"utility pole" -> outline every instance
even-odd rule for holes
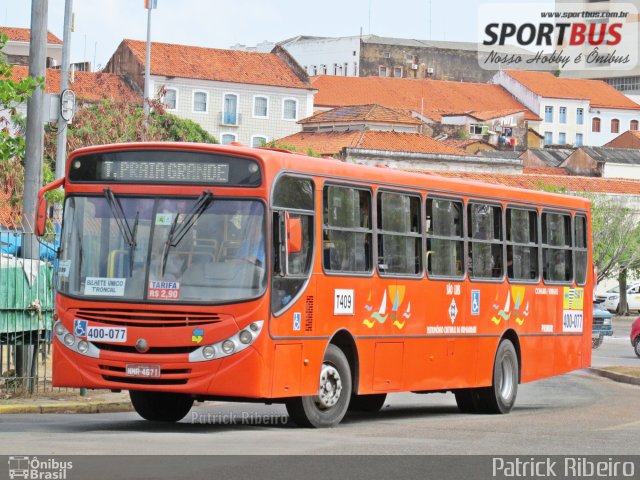
[[[23,215],[25,222],[33,231],[35,226],[35,219],[37,194],[42,182],[42,167],[44,143],[44,108],[45,92],[37,87],[28,101],[27,108],[26,151],[25,161]],[[45,78],[46,72],[47,28],[48,0],[32,0],[31,17],[31,34],[29,54],[29,76]],[[39,244],[34,241],[24,242],[22,250],[23,258],[39,259]]]
[[[70,55],[71,31],[73,0],[65,0],[64,24],[62,62],[61,69],[60,91],[61,101],[63,92],[69,88],[69,75]],[[56,168],[55,166],[56,179],[63,178],[65,174],[67,133],[67,122],[63,117],[61,105],[58,121],[58,138],[56,156]]]
[[[151,14],[155,0],[148,0],[147,10],[148,8],[147,29],[146,56],[145,65],[144,94],[144,126],[146,131],[148,124],[148,120],[150,108],[149,104],[150,92],[150,72],[151,50]]]

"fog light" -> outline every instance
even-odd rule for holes
[[[259,329],[259,325],[256,323],[251,323],[249,327],[252,331],[257,332]]]
[[[235,345],[233,341],[229,340],[225,340],[222,344],[222,349],[224,353],[228,355],[232,353],[235,349]]]
[[[88,343],[86,341],[82,340],[78,343],[77,347],[78,351],[83,354],[87,352],[89,347]]]
[[[57,322],[55,325],[54,330],[56,334],[57,335],[61,336],[62,335],[65,333],[65,328],[61,322]]]
[[[64,337],[64,343],[69,346],[71,346],[73,345],[75,340],[74,336],[70,333],[67,333]]]
[[[250,332],[246,330],[244,330],[240,332],[239,337],[240,342],[247,345],[251,342],[253,338]]]
[[[211,345],[207,346],[205,346],[202,351],[203,356],[207,359],[212,359],[215,355],[215,350],[213,346]]]

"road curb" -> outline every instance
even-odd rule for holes
[[[126,400],[122,402],[67,402],[23,405],[25,404],[0,405],[0,415],[7,414],[34,414],[67,413],[105,413],[128,412],[133,410],[132,404]]]
[[[596,368],[591,367],[587,369],[591,373],[601,377],[607,378],[613,380],[617,382],[630,384],[635,385],[640,385],[640,378],[622,374],[613,372],[607,370]]]

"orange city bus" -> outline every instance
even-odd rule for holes
[[[356,165],[276,150],[227,145],[164,143],[133,143],[82,148],[68,156],[66,177],[40,190],[38,230],[42,232],[46,209],[43,192],[63,185],[65,198],[58,272],[53,385],[130,391],[131,401],[139,415],[151,421],[179,421],[195,402],[213,399],[285,403],[291,417],[299,426],[322,427],[338,424],[348,410],[379,411],[389,392],[453,392],[461,412],[508,413],[514,405],[518,384],[590,366],[593,280],[589,202],[582,198],[504,187],[425,174]]]

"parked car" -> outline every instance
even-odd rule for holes
[[[619,290],[614,292],[613,289],[606,292],[606,297],[602,301],[599,299],[605,295],[597,295],[596,300],[600,302],[601,307],[612,312],[617,312],[620,297]],[[640,283],[634,283],[627,287],[627,301],[629,310],[635,310],[640,311]]]
[[[640,316],[632,324],[630,337],[631,343],[637,356],[640,357]]]
[[[594,301],[593,308],[592,344],[593,349],[598,348],[603,342],[605,336],[612,336],[613,334],[612,321],[611,323],[612,314],[602,308]]]

